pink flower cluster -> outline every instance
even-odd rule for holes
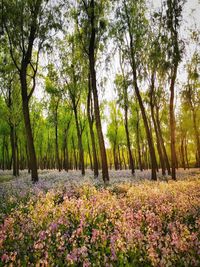
[[[30,195],[29,201],[16,207],[4,220],[0,227],[0,255],[1,261],[0,266],[110,266],[200,266],[200,181],[196,180],[164,183],[143,182],[136,185],[126,183],[113,186],[103,189],[97,189],[93,186],[85,185],[74,187],[72,191],[50,190],[46,193],[40,192]]]

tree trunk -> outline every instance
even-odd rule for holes
[[[174,105],[174,91],[176,76],[177,71],[177,67],[175,65],[175,69],[173,75],[171,79],[170,90],[170,130],[171,148],[171,159],[172,175],[172,179],[175,180],[176,180],[176,156],[175,139],[175,122]]]
[[[125,156],[124,153],[124,148],[122,146],[122,157],[124,165],[124,169],[126,170],[127,169]]]
[[[192,108],[193,120],[194,129],[196,141],[197,151],[197,167],[200,167],[200,139],[198,130],[197,125],[196,118],[196,114],[194,108]]]
[[[154,110],[155,103],[154,105],[154,100],[153,100],[155,96],[154,85],[154,72],[151,77],[151,81],[150,96],[150,103],[151,115],[155,132],[156,136],[156,138],[157,148],[160,160],[161,167],[162,171],[162,175],[164,175],[166,174],[165,169],[165,164],[162,151],[160,137],[158,132],[158,128],[156,122]]]
[[[22,99],[22,104],[24,120],[25,127],[27,140],[29,156],[30,160],[31,176],[34,183],[38,181],[37,162],[34,144],[33,139],[32,131],[31,126],[30,118],[28,101],[27,88],[26,74],[26,70],[22,70],[20,74],[21,89]]]
[[[75,118],[76,126],[78,140],[79,152],[79,161],[81,169],[82,174],[84,177],[85,173],[84,158],[84,154],[82,142],[82,136],[80,131],[78,119],[77,108],[75,104],[73,106]]]
[[[119,158],[118,156],[119,160],[119,169],[122,170],[122,160],[121,159],[120,148],[118,144],[118,152]]]
[[[133,157],[131,151],[130,139],[129,135],[128,122],[128,108],[126,104],[125,107],[125,118],[124,116],[125,124],[125,129],[126,135],[127,145],[129,157],[129,163],[132,174],[133,175],[135,174],[135,170],[134,166]]]
[[[160,140],[160,143],[162,148],[164,160],[167,168],[168,174],[169,175],[171,174],[170,165],[168,157],[165,146],[163,137],[160,124],[159,113],[159,109],[156,105],[156,120],[157,128]]]
[[[74,159],[74,166],[77,171],[77,163],[76,150],[75,148],[74,139],[72,135],[72,144]]]
[[[137,76],[135,68],[134,59],[133,60],[132,69],[133,73],[134,85],[135,91],[140,108],[142,115],[143,120],[146,133],[149,149],[151,160],[151,179],[153,180],[157,180],[156,170],[157,168],[156,156],[154,147],[151,133],[149,127],[145,110],[143,103],[138,86],[137,81]],[[133,49],[134,48],[130,49],[133,50]]]
[[[127,87],[125,79],[124,70],[122,64],[121,50],[119,50],[120,54],[119,56],[120,58],[120,65],[123,76],[123,79],[124,83],[123,87],[124,109],[124,122],[126,137],[128,151],[129,159],[129,167],[131,170],[133,176],[135,173],[135,168],[133,160],[133,157],[131,152],[131,148],[129,132],[128,121],[128,94],[127,89],[128,91],[128,85]]]
[[[90,167],[93,172],[93,163],[91,153],[90,144],[89,139],[88,132],[86,132],[87,144],[89,158],[90,166]],[[86,165],[87,167],[87,163],[86,161]]]
[[[126,14],[127,18],[129,35],[130,41],[130,52],[131,64],[133,79],[133,83],[135,91],[136,96],[139,104],[143,120],[147,138],[149,149],[151,160],[151,179],[153,180],[157,180],[157,176],[156,172],[157,164],[154,146],[151,133],[149,127],[147,118],[141,95],[140,96],[140,91],[138,85],[137,78],[137,70],[135,60],[134,50],[133,39],[130,22],[129,15],[127,12],[127,7],[125,3]]]
[[[145,109],[143,103],[136,80],[136,75],[135,71],[133,71],[134,75],[134,85],[136,94],[139,104],[141,111],[144,124],[147,138],[149,149],[151,160],[151,168],[152,170],[151,175],[151,179],[153,180],[157,180],[156,169],[157,169],[157,165],[155,152],[153,142],[151,133],[149,127],[146,115]]]
[[[18,175],[17,172],[17,155],[16,142],[16,138],[15,127],[12,125],[10,125],[10,139],[11,143],[12,155],[13,173],[13,176],[17,176]]]
[[[56,167],[59,171],[59,172],[61,171],[61,167],[59,153],[58,137],[58,108],[59,100],[56,104],[54,116],[55,133],[55,157],[56,157],[55,159]]]
[[[68,131],[66,128],[64,131],[63,149],[63,159],[64,157],[63,162],[63,164],[64,170],[68,172],[69,168],[69,155],[68,148],[67,135]]]
[[[119,166],[118,159],[116,151],[116,144],[114,144],[113,149],[113,156],[114,162],[115,170],[118,170],[119,169],[118,164]]]
[[[98,177],[99,173],[98,168],[98,162],[96,148],[95,144],[95,140],[93,128],[93,120],[91,114],[91,110],[92,112],[93,106],[91,100],[91,85],[90,76],[89,74],[88,81],[88,90],[87,107],[87,113],[89,125],[91,139],[92,147],[93,159],[94,177]]]
[[[4,172],[5,168],[5,135],[3,135],[3,139],[2,150],[2,169]]]
[[[187,144],[187,140],[185,136],[185,143],[184,141],[185,145],[184,143],[185,156],[187,165],[188,170],[189,168],[189,164],[188,155]]]
[[[96,37],[95,20],[95,7],[94,0],[91,0],[90,9],[91,7],[91,13],[90,17],[91,21],[91,33],[89,47],[89,65],[90,69],[91,81],[92,88],[94,100],[94,106],[96,125],[97,131],[99,144],[101,156],[102,168],[102,177],[105,183],[109,181],[109,177],[107,159],[105,145],[104,140],[101,123],[100,113],[98,95],[97,87],[96,82],[95,60],[95,41]]]
[[[182,162],[182,166],[184,169],[185,171],[186,168],[185,163],[185,159],[184,146],[184,138],[182,138],[181,143],[181,148]]]
[[[15,137],[16,143],[15,141],[16,147],[16,173],[18,177],[19,175],[19,155],[18,142],[17,135],[15,131]]]
[[[143,170],[142,158],[141,153],[140,142],[140,138],[139,123],[139,113],[137,109],[137,116],[136,131],[136,141],[137,145],[138,157],[139,168],[142,172]]]

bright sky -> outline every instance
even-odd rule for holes
[[[185,39],[188,35],[188,29],[194,28],[195,23],[196,24],[196,28],[200,29],[200,0],[186,0],[186,3],[184,7],[183,14],[183,25],[182,27],[181,34]],[[115,98],[115,94],[113,86],[113,82],[115,77],[115,74],[119,71],[120,67],[119,69],[118,55],[116,54],[112,60],[110,65],[110,69],[108,74],[107,72],[108,80],[108,81],[105,89],[99,92],[102,98],[104,98],[104,94],[106,94],[106,96],[105,96],[107,100],[111,100]],[[43,91],[41,87],[42,86],[38,86],[35,91],[34,94],[36,97],[40,99],[43,95]],[[152,0],[151,3],[152,3],[154,7],[158,7],[160,4],[162,0]],[[41,65],[45,65],[47,60],[42,57],[41,57],[40,61]],[[181,80],[186,78],[181,75]],[[192,47],[190,47],[191,51]],[[182,71],[181,69],[181,72],[183,75]],[[188,46],[187,49],[189,48]],[[97,75],[98,77],[98,72]]]
[[[187,0],[183,11],[183,21],[181,30],[181,34],[184,39],[188,40],[187,35],[188,37],[189,29],[196,27],[196,29],[200,29],[200,0]],[[105,88],[99,88],[100,101],[103,99],[109,100],[108,101],[116,98],[116,94],[114,90],[114,84],[115,74],[120,71],[119,70],[119,63],[118,54],[117,54],[112,58],[111,62],[110,67],[108,72],[104,71],[101,68],[97,74],[97,78],[99,81],[99,77],[103,75],[107,76],[107,82]],[[182,82],[186,81],[186,74],[184,71],[184,66],[185,62],[184,62],[179,66],[178,80]],[[34,95],[39,99],[41,99],[44,93],[42,84],[38,84],[38,85],[35,90]],[[151,4],[152,3],[154,7],[158,7],[160,4],[162,0],[152,0]],[[186,52],[190,51],[189,55],[193,49],[193,48],[190,43],[186,47]],[[41,65],[45,65],[47,61],[48,60],[43,57],[41,57],[40,62]],[[103,130],[104,134],[106,134],[107,128],[105,121],[103,124]],[[109,110],[107,109],[106,108],[105,112],[108,117],[109,115]],[[106,142],[108,146],[107,139],[106,141]],[[177,93],[178,95],[178,91],[177,89]]]

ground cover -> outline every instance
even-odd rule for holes
[[[128,171],[111,172],[111,183],[105,187],[100,179],[93,180],[92,172],[88,172],[83,179],[77,171],[72,171],[67,174],[65,172],[47,171],[40,172],[40,182],[33,186],[26,172],[22,172],[21,178],[0,182],[0,266],[200,266],[200,175],[198,170],[178,171],[178,182],[160,177],[160,181],[154,182],[149,180],[150,175],[148,171],[136,173],[136,177],[132,177]],[[4,176],[10,176],[9,172],[4,172]]]

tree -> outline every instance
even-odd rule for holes
[[[170,115],[170,127],[171,149],[171,156],[172,178],[174,180],[176,180],[176,154],[175,139],[176,141],[175,129],[176,125],[175,124],[174,101],[175,93],[175,86],[177,75],[178,66],[181,60],[183,49],[182,41],[179,36],[179,31],[182,15],[182,11],[184,0],[179,1],[175,0],[168,0],[164,2],[164,6],[166,10],[164,19],[163,20],[163,28],[165,29],[165,33],[163,39],[167,40],[166,41],[166,45],[164,48],[167,52],[167,64],[169,73],[170,85],[169,84],[170,90],[170,101],[169,105]]]
[[[128,117],[129,105],[128,94],[128,90],[129,84],[128,77],[125,77],[125,74],[123,69],[122,62],[121,62],[120,66],[121,64],[122,75],[117,75],[115,81],[116,86],[119,98],[119,101],[121,105],[124,110],[124,124],[126,136],[128,152],[129,156],[129,164],[132,174],[134,175],[135,172],[133,158],[131,150],[131,145],[129,132]]]
[[[117,18],[116,27],[117,31],[116,32],[117,37],[124,47],[125,47],[124,52],[129,59],[129,63],[131,67],[133,80],[133,84],[135,92],[140,108],[143,120],[147,138],[151,160],[151,166],[152,172],[151,176],[153,180],[157,179],[156,173],[156,169],[157,165],[155,152],[152,135],[150,130],[144,105],[141,95],[139,85],[139,81],[141,78],[143,56],[145,44],[145,38],[147,30],[147,26],[148,22],[145,16],[145,1],[141,0],[135,2],[127,0],[122,0],[122,6],[116,10],[116,20]],[[128,35],[128,42],[126,41]]]
[[[49,110],[51,110],[52,111],[54,127],[55,127],[55,155],[56,167],[60,172],[61,170],[61,165],[59,153],[58,136],[58,110],[60,101],[62,96],[58,81],[58,76],[54,68],[53,64],[49,64],[48,67],[48,74],[46,78],[46,91],[51,95],[50,102]]]
[[[85,82],[84,75],[85,74],[84,69],[83,58],[81,61],[81,56],[82,54],[79,48],[78,40],[77,40],[75,35],[70,35],[65,37],[69,45],[67,52],[63,44],[61,50],[62,68],[62,74],[65,85],[64,85],[66,93],[70,103],[72,109],[74,113],[75,122],[76,126],[78,141],[80,170],[81,168],[82,175],[85,175],[85,168],[84,157],[83,142],[82,137],[85,126],[85,121],[81,119],[78,113],[81,112],[81,97],[84,91]]]
[[[56,29],[59,25],[54,21],[56,21],[59,9],[56,9],[56,13],[52,8],[51,1],[43,0],[30,1],[26,0],[22,0],[18,1],[4,1],[3,12],[4,15],[3,20],[3,25],[8,39],[10,54],[20,78],[22,102],[24,120],[29,154],[32,180],[34,182],[38,182],[37,162],[35,149],[33,139],[30,117],[29,106],[29,102],[36,85],[36,75],[38,71],[39,55],[49,36],[48,36],[51,29]],[[33,52],[33,51],[35,52],[35,57]]]
[[[196,142],[197,154],[197,164],[196,162],[197,167],[200,167],[200,134],[198,124],[198,116],[200,101],[200,83],[199,68],[200,58],[199,54],[195,51],[190,62],[187,65],[187,72],[188,72],[187,76],[187,81],[182,92],[183,105],[184,103],[187,105],[187,109],[192,113],[192,117],[194,132]]]
[[[17,133],[17,128],[20,122],[20,118],[21,112],[20,108],[21,104],[21,100],[18,96],[19,92],[20,94],[19,87],[19,83],[17,74],[12,62],[9,56],[9,52],[6,46],[5,45],[2,49],[3,53],[0,64],[1,65],[0,70],[0,82],[1,80],[0,88],[4,101],[7,107],[7,111],[4,117],[6,120],[9,126],[10,130],[10,138],[12,153],[12,159],[13,173],[14,177],[19,175],[19,160],[18,156]]]
[[[105,144],[102,129],[100,113],[98,94],[97,84],[96,77],[96,66],[97,56],[100,46],[102,39],[104,36],[106,29],[105,11],[108,6],[109,2],[104,0],[98,1],[92,0],[88,1],[82,0],[84,1],[77,1],[78,3],[77,12],[75,17],[77,22],[77,25],[79,30],[79,34],[83,49],[87,57],[89,62],[88,67],[89,65],[89,74],[91,87],[88,88],[92,90],[94,105],[95,120],[97,132],[102,164],[102,175],[104,182],[109,182],[109,177],[107,159]],[[81,32],[83,33],[84,37],[82,36]]]
[[[97,149],[96,148],[95,137],[93,128],[94,120],[94,108],[92,95],[91,84],[90,74],[89,73],[88,82],[88,89],[87,106],[87,113],[89,126],[91,139],[92,145],[93,159],[94,177],[98,177],[99,173],[98,168]]]

